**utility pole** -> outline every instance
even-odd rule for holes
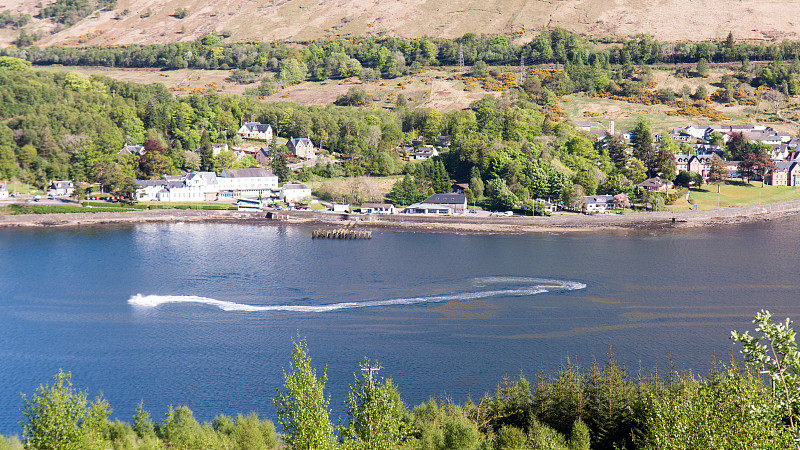
[[[520,59],[520,85],[524,83],[525,79],[525,71],[524,56],[521,52]]]
[[[459,69],[459,73],[463,73],[464,69],[463,45],[464,44],[460,43],[459,42],[459,52],[458,61]]]
[[[369,364],[364,364],[366,365],[361,365],[361,371],[363,372],[367,372],[369,373],[368,378],[369,376],[370,387],[374,386],[373,385],[373,374],[374,372],[378,372],[381,368],[380,364],[378,364],[374,366],[370,366]]]

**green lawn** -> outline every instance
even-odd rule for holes
[[[716,209],[719,201],[719,207],[746,206],[800,199],[800,190],[782,186],[767,186],[761,187],[761,182],[752,182],[748,184],[741,182],[735,182],[731,184],[723,184],[718,197],[716,185],[706,184],[699,189],[691,189],[688,203],[685,199],[680,199],[673,205],[667,205],[665,209],[674,211],[694,209],[693,204],[698,204],[697,209]]]
[[[7,206],[0,208],[0,215],[39,214],[74,213],[89,213],[112,212],[128,211],[132,209],[94,207],[90,208],[86,208],[75,205],[58,205],[36,204],[12,204]]]

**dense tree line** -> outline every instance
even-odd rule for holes
[[[521,58],[528,64],[566,64],[582,66],[603,66],[607,64],[642,65],[665,63],[729,62],[736,61],[784,61],[800,58],[800,42],[756,43],[736,42],[731,34],[726,40],[703,42],[660,42],[648,35],[639,35],[613,43],[601,45],[597,41],[559,28],[541,30],[528,44],[517,44],[504,35],[478,35],[470,32],[456,39],[375,37],[330,38],[299,42],[253,42],[225,43],[216,35],[209,35],[194,42],[142,45],[73,47],[56,46],[43,48],[3,49],[2,54],[25,58],[37,64],[85,65],[119,67],[130,67],[243,69],[258,73],[268,70],[280,72],[290,59],[296,62],[295,72],[313,79],[338,78],[359,75],[366,69],[384,78],[390,78],[429,66],[452,66],[458,64],[460,54],[466,64],[517,65]],[[91,7],[89,0],[61,0],[45,9],[42,14],[64,15]]]
[[[131,424],[109,421],[109,404],[100,396],[90,402],[87,391],[73,389],[70,375],[59,371],[52,385],[43,385],[30,397],[24,396],[22,441],[0,437],[0,449],[29,448],[91,448],[272,449],[285,445],[295,450],[328,449],[402,449],[437,450],[546,448],[555,450],[622,449],[703,449],[736,448],[785,449],[796,448],[800,360],[791,320],[775,324],[767,310],[755,315],[756,334],[732,332],[733,339],[742,343],[745,363],[715,364],[707,377],[674,371],[632,376],[611,357],[584,369],[565,360],[556,373],[539,375],[533,384],[522,374],[501,380],[493,391],[487,392],[477,403],[468,399],[462,405],[441,397],[408,409],[393,381],[372,375],[381,366],[365,358],[344,402],[345,421],[335,427],[330,417],[330,397],[325,394],[327,375],[314,369],[305,339],[297,338],[282,387],[277,388],[274,400],[281,435],[270,421],[262,421],[254,414],[236,417],[218,416],[209,423],[198,423],[188,406],[170,407],[161,422],[155,422],[140,403]],[[771,378],[775,388],[765,385],[760,372]]]

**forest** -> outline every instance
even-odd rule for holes
[[[732,332],[732,339],[741,345],[742,362],[714,363],[706,376],[674,370],[643,372],[641,368],[634,374],[611,356],[584,369],[565,359],[556,373],[539,373],[533,383],[522,374],[502,380],[476,402],[468,398],[462,404],[442,395],[409,409],[401,399],[399,383],[372,374],[381,364],[366,359],[357,367],[344,404],[345,419],[335,426],[330,417],[330,396],[325,394],[327,375],[313,367],[307,342],[299,336],[293,342],[293,355],[271,402],[275,408],[279,430],[272,421],[259,419],[255,413],[230,417],[221,415],[200,424],[187,406],[170,407],[161,421],[155,420],[140,402],[131,423],[109,420],[112,408],[101,395],[90,401],[88,391],[73,387],[70,373],[58,372],[51,383],[41,385],[32,396],[22,395],[22,437],[0,438],[0,450],[24,448],[51,449],[207,449],[417,449],[424,450],[517,449],[585,450],[592,449],[799,449],[797,424],[800,399],[800,360],[791,320],[774,322],[770,313],[762,310],[755,317],[755,334]]]
[[[214,170],[256,164],[252,157],[238,162],[229,151],[211,159],[210,143],[240,144],[236,132],[243,121],[270,123],[278,137],[309,136],[323,155],[335,156],[337,163],[317,165],[294,173],[286,170],[286,147],[277,145],[270,165],[282,181],[371,176],[403,176],[386,198],[400,205],[413,204],[431,193],[450,192],[450,179],[471,184],[469,195],[488,208],[510,210],[541,197],[568,203],[585,195],[601,193],[634,195],[636,184],[656,174],[671,180],[676,178],[673,154],[688,149],[666,138],[655,151],[652,127],[643,118],[636,126],[631,144],[609,134],[598,142],[566,121],[553,92],[569,80],[564,70],[547,71],[540,82],[536,75],[522,86],[506,91],[498,98],[489,94],[463,110],[446,113],[427,108],[410,109],[400,94],[393,108],[345,106],[306,106],[289,103],[264,103],[251,96],[222,96],[212,91],[176,98],[161,84],[140,85],[97,75],[88,76],[75,72],[36,71],[27,60],[6,56],[0,58],[0,179],[23,181],[42,188],[52,179],[70,179],[80,183],[99,183],[106,192],[130,192],[135,179],[156,178],[185,171]],[[449,136],[452,143],[430,162],[404,161],[403,148],[416,138],[437,144],[439,136]],[[144,145],[149,152],[141,159],[116,154],[123,145]],[[329,200],[357,203],[367,200],[358,195],[328,193]]]
[[[753,43],[737,42],[731,33],[725,40],[710,42],[660,42],[647,34],[617,41],[592,39],[559,28],[539,30],[538,35],[527,44],[514,44],[514,36],[466,34],[457,39],[370,37],[330,38],[301,42],[224,42],[224,36],[210,34],[196,41],[143,45],[70,47],[64,46],[36,47],[30,35],[18,40],[18,48],[0,49],[0,56],[12,56],[28,60],[37,65],[93,66],[172,69],[186,68],[236,70],[233,79],[249,83],[257,81],[271,71],[280,84],[295,84],[305,80],[321,80],[358,76],[368,80],[381,78],[388,79],[411,73],[417,73],[426,67],[465,65],[469,67],[536,65],[558,65],[564,67],[568,82],[553,90],[558,94],[606,89],[612,66],[622,66],[629,75],[638,66],[665,64],[738,63],[748,66],[750,62],[775,63],[766,74],[757,74],[757,85],[778,86],[791,85],[794,94],[800,92],[800,65],[781,70],[784,62],[796,62],[800,56],[800,42]]]

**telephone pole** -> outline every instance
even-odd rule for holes
[[[368,364],[364,365],[361,365],[361,371],[364,372],[368,372],[369,381],[370,383],[370,387],[372,387],[373,383],[373,374],[374,372],[378,372],[381,368],[380,364],[374,365],[376,366],[371,366]]]
[[[520,59],[520,84],[522,84],[525,80],[525,71],[524,56],[521,52]]]

